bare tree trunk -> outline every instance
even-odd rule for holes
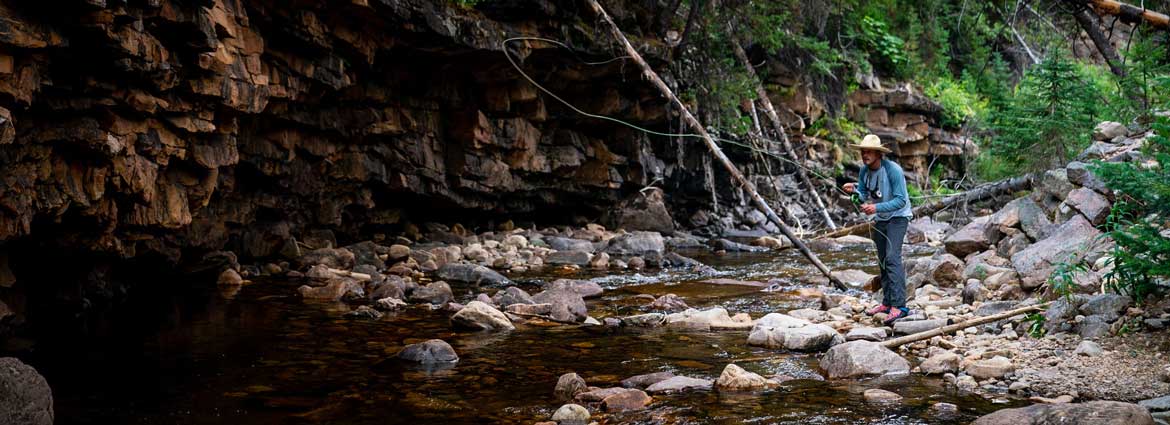
[[[1074,17],[1080,26],[1089,36],[1098,50],[1105,59],[1108,64],[1111,71],[1116,75],[1123,78],[1127,72],[1121,66],[1121,60],[1111,43],[1102,32],[1098,24],[1097,18],[1093,16],[1086,10],[1080,10],[1074,13]]]
[[[1140,21],[1144,21],[1154,27],[1166,30],[1170,30],[1170,16],[1160,13],[1113,0],[1089,0],[1099,14],[1108,14],[1118,16],[1125,22],[1134,23]]]
[[[799,179],[809,190],[824,220],[831,229],[836,230],[837,226],[830,216],[822,199],[794,151],[785,131],[763,85],[763,82],[756,73],[740,43],[739,39],[734,35],[734,31],[730,31],[734,53],[743,66],[756,82],[756,91],[765,112],[772,124],[776,133],[780,136],[781,143],[786,155],[794,163]]]
[[[841,281],[832,276],[830,269],[800,240],[792,232],[758,193],[753,186],[726,156],[698,120],[691,114],[686,106],[679,100],[630,43],[615,23],[596,0],[587,0],[593,11],[607,23],[614,38],[620,42],[630,57],[643,70],[643,77],[650,81],[666,97],[674,104],[678,106],[681,117],[695,132],[702,136],[706,146],[749,195],[758,208],[764,213],[814,266],[835,286],[843,290],[848,289]]]
[[[691,6],[685,26],[680,38],[679,44],[674,48],[675,57],[682,53],[687,41],[687,38],[696,23],[701,12],[706,4],[708,0],[693,0]]]

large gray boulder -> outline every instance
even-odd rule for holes
[[[32,367],[13,357],[2,357],[0,361],[0,424],[26,425],[51,425],[54,421],[54,416],[52,392],[45,378]]]
[[[533,296],[533,301],[537,304],[551,304],[549,315],[552,319],[560,322],[575,323],[583,322],[588,316],[587,307],[582,296],[573,290],[562,287],[557,287],[545,290]]]
[[[666,323],[668,327],[690,330],[703,331],[726,329],[747,329],[753,326],[750,317],[743,313],[738,314],[734,317],[730,316],[726,310],[720,307],[716,307],[706,310],[688,309],[682,312],[666,315]]]
[[[663,191],[659,188],[650,188],[647,190],[636,192],[605,213],[601,218],[602,224],[611,229],[624,229],[628,231],[651,231],[669,235],[675,231],[675,224],[665,204]]]
[[[572,250],[568,251],[558,251],[550,253],[544,258],[544,262],[551,265],[571,265],[584,266],[588,265],[592,257],[590,253],[583,251]]]
[[[1092,134],[1092,139],[1095,141],[1110,141],[1118,137],[1128,135],[1128,128],[1122,123],[1111,121],[1104,121],[1097,124],[1094,128]]]
[[[1038,186],[1041,191],[1061,200],[1065,199],[1068,193],[1076,188],[1068,179],[1066,170],[1062,168],[1045,171]]]
[[[709,380],[694,378],[683,376],[675,376],[655,383],[646,388],[646,392],[653,393],[664,393],[677,392],[689,390],[708,390],[712,388],[713,382]]]
[[[1049,218],[1046,211],[1030,197],[1026,197],[1026,201],[1021,201],[1018,206],[1019,222],[1020,229],[1030,238],[1035,241],[1041,240],[1046,238],[1052,233],[1054,225]]]
[[[784,349],[800,351],[819,351],[827,349],[833,345],[845,342],[843,337],[832,327],[822,324],[815,324],[809,321],[777,313],[770,313],[757,321],[750,333],[748,339],[748,345],[761,346],[774,349]]]
[[[453,297],[453,293],[449,285],[443,281],[437,281],[415,289],[410,295],[410,300],[430,303],[440,305],[449,302]]]
[[[585,280],[565,279],[557,279],[550,284],[548,289],[564,289],[572,291],[585,298],[595,297],[600,295],[605,291],[600,285],[594,282]]]
[[[1090,170],[1088,164],[1077,161],[1069,163],[1066,167],[1066,171],[1069,181],[1075,184],[1095,191],[1108,197],[1112,197],[1112,191],[1108,189],[1104,182]]]
[[[714,387],[722,391],[751,391],[763,389],[769,386],[770,382],[762,376],[753,372],[750,372],[734,364],[728,364],[715,382]]]
[[[829,379],[848,378],[890,374],[904,374],[909,372],[910,366],[906,360],[897,354],[878,343],[867,341],[859,340],[844,343],[831,347],[820,361],[820,368],[825,371]]]
[[[604,251],[612,255],[629,256],[640,256],[649,259],[661,259],[665,250],[665,242],[661,234],[656,232],[639,231],[617,236],[610,240],[609,244]]]
[[[1020,275],[1026,287],[1033,287],[1046,280],[1055,265],[1064,262],[1074,262],[1080,260],[1085,253],[1090,251],[1096,239],[1101,232],[1094,228],[1083,216],[1077,215],[1062,224],[1053,232],[1052,236],[1032,244],[1012,257],[1012,265]]]
[[[1085,188],[1079,188],[1069,192],[1065,202],[1083,215],[1094,225],[1099,225],[1104,223],[1111,210],[1111,205],[1108,199],[1102,195],[1091,189]]]
[[[585,240],[554,236],[545,238],[546,241],[551,248],[559,251],[580,251],[592,253],[596,250],[592,242]]]
[[[1146,409],[1136,404],[1110,401],[1094,401],[1085,403],[1051,404],[1038,404],[1021,408],[1003,409],[976,419],[972,425],[1154,425],[1153,419]]]
[[[969,254],[986,250],[996,242],[998,241],[998,232],[995,226],[990,224],[990,216],[984,216],[975,219],[948,237],[944,241],[944,245],[947,252],[960,258],[964,257]]]
[[[1079,307],[1079,311],[1086,316],[1097,315],[1103,316],[1106,321],[1115,321],[1125,311],[1126,307],[1132,303],[1132,298],[1127,296],[1109,293],[1094,295],[1086,302]]]
[[[492,301],[501,308],[505,308],[510,305],[515,304],[534,304],[535,302],[530,294],[519,288],[514,286],[511,286],[499,291],[492,297]]]
[[[437,270],[438,277],[444,280],[465,283],[472,283],[478,285],[508,285],[512,283],[509,279],[495,271],[483,266],[473,264],[459,263],[449,263],[444,265]]]

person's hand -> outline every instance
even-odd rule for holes
[[[856,183],[854,183],[850,182],[843,185],[843,188],[844,192],[849,194],[854,193],[856,185]]]
[[[867,204],[863,204],[860,208],[864,213],[869,214],[875,214],[876,212],[876,207],[874,204],[868,203]]]

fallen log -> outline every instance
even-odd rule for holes
[[[939,211],[959,204],[973,202],[1004,194],[1030,189],[1040,174],[1028,174],[1028,175],[1010,178],[979,186],[974,189],[947,197],[935,202],[914,208],[912,212],[915,217],[928,216]],[[832,231],[817,238],[831,238],[849,235],[862,235],[869,232],[873,222],[866,222]]]
[[[368,274],[339,269],[331,268],[326,268],[327,271],[336,275],[344,277],[349,277],[361,281],[368,281],[372,280],[372,276]]]
[[[936,336],[948,334],[964,329],[1001,320],[1035,311],[1040,311],[1046,309],[1049,303],[1043,303],[1015,309],[1000,313],[981,317],[950,325],[945,326],[927,331],[888,340],[881,343],[884,347],[893,349],[906,344],[928,339]]]
[[[1098,25],[1098,19],[1086,10],[1079,10],[1073,13],[1075,19],[1082,29],[1088,34],[1098,51],[1106,61],[1111,71],[1117,76],[1122,77],[1126,76],[1126,71],[1122,65],[1122,61],[1116,50]]]
[[[682,118],[695,133],[699,134],[712,155],[718,160],[749,195],[755,204],[781,231],[808,260],[839,289],[844,290],[849,289],[840,280],[833,277],[830,270],[791,230],[777,215],[755,188],[726,156],[698,120],[691,114],[686,106],[674,94],[636,50],[597,0],[586,0],[593,11],[607,24],[613,36],[624,48],[628,56],[642,69],[643,77],[648,80],[671,102],[677,107]]]
[[[1170,16],[1140,7],[1112,0],[1089,0],[1095,10],[1099,15],[1104,14],[1118,16],[1123,22],[1132,23],[1143,21],[1154,27],[1166,30],[1170,30]]]
[[[733,30],[730,31],[733,50],[737,58],[755,82],[756,93],[765,112],[775,131],[779,136],[784,153],[795,165],[798,177],[802,183],[808,188],[822,217],[830,228],[836,231],[838,227],[829,215],[827,208],[804,168],[795,152],[773,105],[763,85],[762,79],[760,79],[742,47],[739,39]]]

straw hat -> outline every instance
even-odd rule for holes
[[[867,134],[859,144],[849,145],[853,148],[861,150],[875,150],[887,153],[891,153],[891,150],[883,146],[878,136],[871,134]]]

